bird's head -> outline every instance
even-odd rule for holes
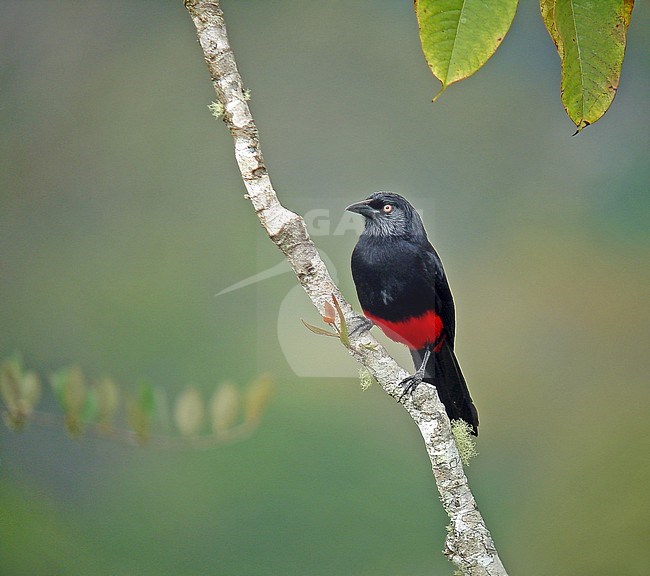
[[[347,206],[346,210],[364,215],[365,221],[365,227],[364,234],[376,236],[411,238],[416,239],[426,239],[426,234],[420,216],[406,199],[396,193],[381,191],[373,194],[365,200]]]

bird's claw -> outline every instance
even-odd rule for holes
[[[409,376],[401,381],[398,385],[404,388],[403,393],[398,397],[398,402],[402,402],[403,398],[408,394],[410,397],[414,393],[418,386],[422,383],[423,379],[423,375],[417,372],[413,375]]]

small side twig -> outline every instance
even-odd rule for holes
[[[90,434],[99,438],[103,438],[134,446],[145,446],[167,450],[207,450],[242,440],[252,435],[258,427],[259,422],[245,421],[219,434],[199,434],[188,436],[178,436],[151,434],[144,438],[136,431],[114,425],[108,425],[100,423],[84,422],[83,434]],[[29,425],[45,426],[63,429],[65,415],[40,411],[33,411],[29,416]]]

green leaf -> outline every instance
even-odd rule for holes
[[[0,396],[10,412],[15,412],[18,407],[20,399],[20,383],[22,379],[22,368],[18,360],[14,359],[6,359],[0,367]]]
[[[155,394],[154,389],[150,382],[142,380],[139,385],[138,398],[138,406],[143,413],[145,415],[149,418],[153,417],[155,405]]]
[[[551,38],[553,41],[558,51],[560,58],[563,58],[563,54],[564,48],[562,39],[559,34],[555,25],[554,17],[555,5],[557,0],[540,0],[540,10],[543,21]]]
[[[267,376],[260,376],[250,384],[246,392],[245,415],[245,421],[251,423],[256,423],[260,418],[270,398],[272,392],[273,384],[272,380]]]
[[[62,368],[52,375],[51,382],[56,396],[65,414],[65,426],[69,435],[74,438],[78,437],[83,431],[83,426],[81,420],[81,412],[87,397],[87,388],[84,376],[80,366],[73,366],[66,368]]]
[[[78,418],[86,401],[87,389],[85,378],[80,367],[76,365],[69,368],[66,373],[66,379],[64,385],[63,396],[63,400],[66,412],[65,414],[74,418]]]
[[[420,31],[420,38],[423,52],[430,69],[443,85],[434,100],[450,85],[470,76],[483,66],[494,53],[507,33],[515,15],[518,0],[415,0],[415,9]]]
[[[347,325],[345,318],[339,303],[334,293],[332,293],[332,298],[340,321],[339,334],[340,339],[343,344],[347,347],[350,345],[348,332]]]
[[[61,368],[55,372],[50,375],[50,382],[55,396],[60,406],[65,412],[66,408],[64,396],[68,370],[67,368]]]
[[[155,404],[155,394],[152,385],[148,382],[142,381],[139,386],[138,392],[135,397],[131,397],[127,403],[127,419],[131,428],[135,433],[139,441],[144,444],[149,439],[151,426],[151,420],[154,412]]]
[[[578,132],[602,117],[611,105],[617,90],[625,51],[626,35],[634,0],[540,0],[542,18],[549,33],[556,46],[562,65],[561,91],[563,104],[568,116],[575,124]]]
[[[239,405],[239,394],[235,386],[230,382],[226,381],[219,386],[215,391],[212,397],[210,405],[210,411],[213,431],[218,434],[222,433],[232,427],[237,417]]]
[[[184,389],[176,400],[174,412],[174,419],[177,427],[183,436],[190,436],[196,434],[199,430],[203,422],[205,413],[203,401],[199,392],[196,388],[191,386]]]
[[[17,356],[4,361],[0,367],[0,396],[8,409],[4,419],[8,426],[14,430],[19,430],[23,428],[40,397],[41,390],[40,381],[35,372],[23,372],[21,359]]]
[[[30,413],[39,400],[41,395],[41,384],[38,376],[34,371],[29,371],[24,374],[20,387],[22,399],[25,407]]]
[[[310,324],[305,321],[301,319],[302,322],[309,330],[318,335],[323,335],[327,336],[340,337],[337,333],[326,330]]]
[[[79,414],[80,420],[84,422],[94,422],[98,419],[99,410],[98,397],[94,388],[89,388],[86,393],[84,403]]]
[[[117,385],[111,377],[104,376],[96,383],[93,389],[95,397],[97,401],[97,416],[99,423],[106,426],[110,425],[111,420],[119,405],[120,393]]]

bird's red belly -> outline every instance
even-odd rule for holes
[[[395,341],[403,343],[413,349],[422,349],[431,344],[438,342],[443,343],[439,340],[443,330],[443,323],[440,317],[434,311],[427,311],[422,316],[412,317],[403,321],[394,322],[381,319],[364,310],[364,315],[378,325],[389,338]]]

